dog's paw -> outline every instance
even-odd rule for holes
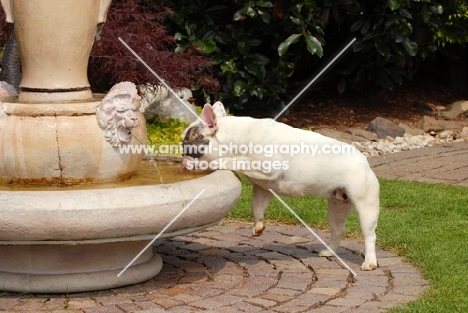
[[[376,263],[370,262],[363,262],[363,264],[361,266],[361,270],[364,271],[369,271],[377,269],[378,265]]]
[[[263,232],[265,228],[265,226],[261,225],[262,226],[258,225],[260,226],[254,226],[252,229],[252,235],[256,237],[262,235]]]
[[[324,249],[322,250],[318,253],[319,258],[320,257],[332,257],[333,255],[333,253],[327,249]]]

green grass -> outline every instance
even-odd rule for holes
[[[404,257],[420,269],[423,275],[430,283],[430,289],[416,300],[405,306],[394,309],[390,312],[468,312],[468,188],[445,185],[415,183],[381,179],[381,212],[377,234],[379,246]],[[293,199],[283,198],[299,216],[311,226],[326,230],[326,200],[314,197],[303,197]],[[252,220],[250,207],[251,195],[250,183],[243,179],[244,189],[240,200],[228,217],[233,219]],[[270,205],[266,215],[266,220],[284,223],[300,224],[275,198]],[[357,215],[353,212],[348,218],[346,236],[361,236]]]

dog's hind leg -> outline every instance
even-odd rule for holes
[[[377,225],[379,214],[379,201],[378,192],[376,195],[371,192],[366,195],[366,198],[361,201],[355,201],[354,206],[359,217],[361,228],[364,237],[365,243],[365,260],[361,266],[361,270],[367,271],[376,269],[378,267],[375,249],[376,238],[376,234],[375,232]]]
[[[345,221],[352,208],[352,204],[349,199],[345,200],[339,200],[336,198],[327,198],[328,206],[327,219],[331,232],[331,238],[329,243],[329,247],[335,252],[339,246],[342,236],[345,230]],[[324,249],[319,252],[319,256],[334,256],[328,249]]]
[[[273,195],[270,191],[264,189],[257,184],[253,184],[252,212],[254,219],[254,226],[252,230],[253,236],[260,236],[265,228],[264,223],[264,215],[267,208],[272,199]]]

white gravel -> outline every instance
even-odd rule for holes
[[[439,133],[426,134],[422,135],[414,135],[406,134],[402,137],[379,139],[378,141],[358,142],[354,142],[353,145],[365,155],[368,156],[373,156],[393,153],[432,146],[443,143],[468,141],[468,127],[464,127],[461,131],[457,131],[445,130]]]

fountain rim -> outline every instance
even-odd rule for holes
[[[41,240],[19,241],[0,241],[0,245],[11,246],[20,246],[41,245],[39,246],[48,245],[57,245],[64,246],[83,245],[98,244],[109,243],[147,241],[153,240],[159,233],[155,233],[153,234],[135,236],[101,239],[79,240]],[[165,232],[161,234],[158,238],[163,239],[184,235],[211,227],[217,226],[221,223],[223,219],[219,219],[219,220],[202,225],[178,230],[170,232]]]

